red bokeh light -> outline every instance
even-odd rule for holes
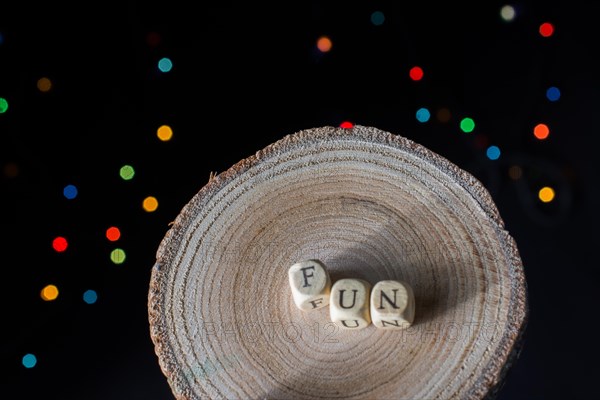
[[[67,249],[68,245],[68,244],[67,240],[63,237],[57,237],[53,240],[52,245],[53,249],[57,252],[63,252]]]

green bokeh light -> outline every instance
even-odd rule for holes
[[[125,251],[123,249],[117,248],[110,253],[110,257],[111,261],[115,264],[121,264],[125,261],[126,257]]]
[[[134,177],[135,173],[135,171],[133,167],[129,165],[125,165],[123,166],[122,166],[119,173],[121,178],[124,180],[130,180]]]
[[[461,120],[460,124],[460,128],[463,132],[468,133],[472,132],[474,130],[475,126],[475,122],[470,118],[465,118]]]
[[[0,114],[5,113],[8,109],[8,101],[4,98],[0,97]]]

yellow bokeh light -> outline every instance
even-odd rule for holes
[[[542,202],[547,203],[552,202],[555,197],[555,190],[550,187],[544,187],[539,191],[538,196],[539,198]]]
[[[37,88],[42,92],[46,92],[50,91],[51,87],[52,87],[52,83],[50,79],[46,77],[41,77],[37,82]]]
[[[144,210],[148,212],[154,212],[158,207],[158,201],[155,197],[151,196],[147,196],[143,201],[142,205]]]
[[[43,300],[47,301],[51,301],[55,300],[58,296],[59,292],[57,287],[51,284],[46,286],[41,290],[40,295]]]
[[[157,137],[162,141],[168,141],[172,138],[173,134],[172,128],[167,125],[163,125],[158,128],[157,133]]]

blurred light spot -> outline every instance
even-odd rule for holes
[[[115,227],[111,227],[107,229],[106,234],[106,238],[110,241],[116,241],[120,238],[121,234],[119,228]]]
[[[473,119],[466,117],[468,118],[463,118],[460,123],[460,128],[463,132],[468,133],[472,132],[475,128],[475,124]]]
[[[384,23],[385,19],[384,13],[380,11],[376,11],[371,14],[371,22],[376,26],[380,26]]]
[[[554,31],[554,27],[551,23],[547,22],[543,23],[542,23],[539,28],[539,33],[544,37],[549,37],[553,35]]]
[[[78,189],[74,185],[70,184],[66,186],[65,186],[63,190],[63,194],[65,198],[69,199],[73,199],[77,197],[78,193]]]
[[[124,250],[120,248],[116,248],[110,253],[110,257],[111,261],[115,264],[121,264],[125,261],[126,257],[125,251]]]
[[[554,86],[547,89],[546,94],[547,99],[554,102],[554,101],[558,101],[560,98],[561,94],[560,90],[556,87],[555,88]]]
[[[545,203],[548,203],[552,201],[555,197],[555,190],[550,187],[544,187],[539,190],[538,196],[541,201]]]
[[[67,240],[63,237],[57,237],[53,240],[52,245],[53,249],[57,252],[63,252],[67,249],[68,245],[68,244]]]
[[[4,98],[0,97],[0,114],[5,113],[8,109],[8,101]]]
[[[152,196],[148,196],[143,200],[143,204],[142,205],[144,210],[148,212],[154,212],[158,207],[158,202],[156,198]]]
[[[354,124],[348,121],[345,121],[340,124],[341,129],[342,128],[347,129],[353,128]]]
[[[490,145],[486,151],[486,153],[487,157],[491,160],[497,160],[500,156],[501,152],[498,146],[492,145],[491,147]]]
[[[441,108],[437,111],[436,116],[439,122],[446,123],[450,121],[451,115],[450,111],[446,108]]]
[[[51,80],[50,79],[46,77],[41,77],[37,82],[37,88],[42,92],[47,92],[51,90],[52,84]]]
[[[428,109],[426,108],[421,108],[417,110],[416,114],[416,118],[419,122],[424,123],[429,121],[430,117],[430,113]]]
[[[167,125],[163,125],[158,128],[157,133],[157,137],[162,141],[168,141],[172,138],[173,134],[172,128]]]
[[[500,12],[501,18],[505,21],[509,22],[513,20],[515,18],[516,14],[514,7],[510,5],[506,5],[501,8]]]
[[[317,41],[317,47],[321,52],[325,53],[330,51],[332,47],[332,41],[326,36],[321,36]]]
[[[134,177],[135,173],[135,171],[133,167],[129,165],[125,165],[120,168],[119,174],[120,176],[123,180],[130,180]]]
[[[149,46],[154,47],[158,46],[161,42],[161,37],[158,33],[154,32],[149,32],[146,37],[146,41]]]
[[[417,66],[415,66],[410,69],[409,74],[410,78],[414,81],[420,81],[423,77],[424,73],[421,67]]]
[[[542,140],[546,139],[549,135],[550,131],[547,125],[540,123],[534,127],[534,135],[537,139]]]
[[[22,357],[22,365],[26,368],[34,368],[37,363],[37,359],[35,355],[30,353],[26,354]]]
[[[476,148],[479,149],[483,149],[488,147],[489,145],[489,139],[487,135],[481,134],[480,135],[476,135],[474,138],[474,143]]]
[[[158,65],[159,70],[164,73],[170,72],[173,66],[172,62],[169,58],[165,57],[164,57],[159,60]]]
[[[43,300],[47,301],[51,301],[55,300],[58,296],[59,292],[57,287],[51,284],[46,286],[41,290],[40,295]]]
[[[514,165],[510,167],[508,171],[509,177],[514,180],[517,180],[521,178],[523,172],[521,167],[516,165]]]
[[[3,171],[6,177],[11,178],[15,178],[18,176],[19,172],[19,168],[17,164],[10,162],[4,166]]]
[[[4,37],[2,33],[0,31],[0,44],[1,46],[4,42]]]
[[[93,290],[88,290],[83,293],[83,299],[85,303],[90,304],[94,304],[97,300],[98,297],[96,292]]]

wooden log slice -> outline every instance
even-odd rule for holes
[[[158,360],[176,399],[480,399],[493,396],[518,353],[527,317],[526,283],[518,248],[507,230],[489,193],[478,180],[443,157],[406,138],[370,127],[356,126],[350,129],[327,127],[305,130],[289,135],[215,176],[185,205],[159,247],[152,272],[149,294],[149,324]],[[365,279],[374,285],[379,280],[400,279],[414,288],[416,306],[414,326],[404,331],[382,331],[371,325],[360,331],[337,330],[330,320],[328,307],[305,313],[294,306],[286,272],[293,263],[307,259],[320,259],[328,267],[333,281],[348,277]]]

